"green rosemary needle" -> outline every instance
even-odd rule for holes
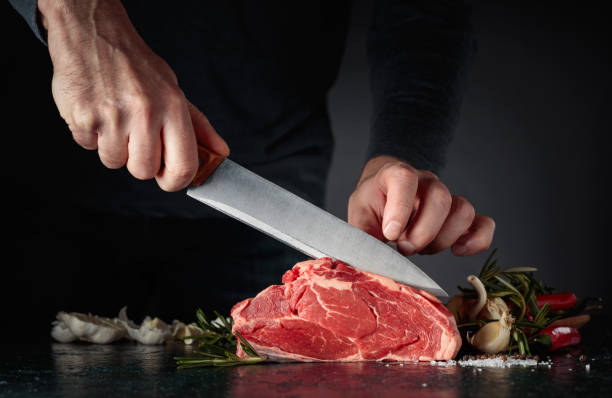
[[[179,370],[212,366],[230,366],[249,365],[259,363],[265,361],[267,357],[258,353],[239,332],[232,333],[233,320],[229,317],[224,317],[215,311],[216,319],[210,321],[201,309],[198,309],[196,313],[197,320],[202,333],[194,336],[189,336],[186,338],[198,340],[198,350],[194,351],[195,356],[183,357],[174,357]],[[238,357],[234,352],[239,341],[242,349],[248,356],[245,358]]]

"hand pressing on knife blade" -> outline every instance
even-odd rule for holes
[[[396,242],[398,250],[405,255],[438,253],[450,247],[453,253],[458,256],[473,255],[488,249],[493,239],[495,224],[492,218],[475,213],[474,207],[468,200],[458,195],[452,195],[447,188],[434,173],[426,170],[418,170],[395,158],[387,156],[377,156],[369,161],[364,168],[359,183],[349,199],[348,212],[348,222],[381,240]]]
[[[229,156],[229,148],[211,125],[205,115],[189,102],[180,88],[175,74],[165,61],[153,52],[136,31],[120,1],[73,1],[39,0],[38,5],[43,25],[47,31],[48,46],[54,69],[52,84],[52,93],[61,116],[67,123],[75,141],[84,148],[98,151],[101,162],[108,168],[115,169],[125,166],[134,177],[144,180],[154,178],[164,191],[177,191],[187,186],[192,180],[198,168],[197,142],[224,156]]]

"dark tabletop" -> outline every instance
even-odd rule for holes
[[[324,397],[463,396],[489,396],[497,398],[509,396],[612,396],[612,348],[608,317],[605,321],[593,322],[584,328],[583,345],[551,355],[553,366],[498,368],[481,368],[457,366],[446,367],[432,366],[429,362],[419,363],[309,363],[267,364],[229,368],[211,368],[177,371],[172,356],[185,354],[190,348],[178,343],[161,346],[145,346],[127,342],[112,345],[62,344],[47,341],[25,345],[3,342],[0,363],[0,397],[27,396],[139,396],[242,397],[276,396],[289,397]]]

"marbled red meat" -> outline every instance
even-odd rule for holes
[[[239,331],[257,351],[275,361],[359,361],[382,360],[400,361],[417,360],[446,360],[454,358],[460,347],[461,341],[454,318],[438,299],[429,294],[378,275],[358,270],[341,262],[326,258],[298,263],[282,277],[283,285],[271,285],[256,296],[237,303],[231,312],[234,323],[234,332]],[[237,355],[245,356],[239,345]]]

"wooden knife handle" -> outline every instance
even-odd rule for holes
[[[200,159],[200,165],[194,178],[190,186],[197,186],[201,185],[220,164],[224,160],[223,156],[205,147],[198,143],[198,155]]]

